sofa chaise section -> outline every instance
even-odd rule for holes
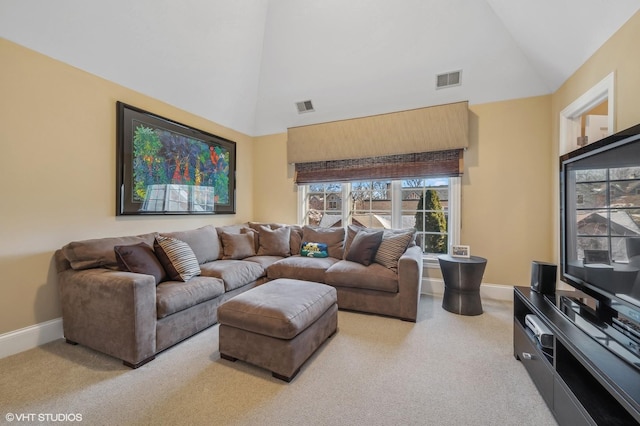
[[[413,245],[406,250],[398,261],[397,273],[374,263],[368,266],[364,266],[354,262],[342,260],[331,267],[326,273],[326,283],[335,287],[338,295],[338,306],[342,309],[365,312],[394,317],[407,321],[416,322],[421,289],[423,261],[421,247]]]

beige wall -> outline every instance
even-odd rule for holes
[[[637,54],[640,37],[640,12],[638,12],[587,61],[553,94],[551,110],[552,124],[552,147],[550,161],[553,167],[551,209],[555,216],[559,209],[558,167],[559,145],[559,116],[561,111],[612,72],[615,72],[614,105],[614,115],[615,131],[619,131],[640,123],[640,55]],[[559,262],[559,228],[557,219],[554,223],[553,237],[554,243],[553,259]]]
[[[465,153],[465,167],[462,190],[461,244],[471,245],[471,253],[489,259],[483,281],[487,283],[511,285],[529,285],[531,260],[550,261],[552,254],[548,230],[552,228],[552,215],[548,208],[551,182],[551,169],[548,159],[550,154],[549,137],[551,125],[549,116],[550,96],[529,98],[471,106],[470,147]]]
[[[546,232],[551,226],[551,215],[548,208],[551,170],[548,160],[550,153],[550,95],[518,100],[471,106],[469,149],[464,154],[464,171],[462,193],[462,222],[461,243],[470,245],[472,253],[489,259],[484,281],[492,284],[528,285],[531,260],[551,261],[551,242]],[[297,196],[291,169],[286,163],[286,133],[257,138],[254,151],[257,160],[255,166],[255,214],[258,221],[296,221]],[[428,276],[438,276],[437,271],[427,270]]]
[[[254,170],[254,216],[256,221],[265,222],[297,223],[297,187],[294,183],[294,167],[287,163],[287,133],[258,137],[254,141],[254,155],[255,159]]]
[[[0,141],[2,148],[0,159],[0,230],[0,334],[60,317],[55,275],[51,260],[54,250],[73,240],[148,232],[187,229],[212,223],[217,225],[249,220],[253,215],[252,169],[253,145],[250,137],[231,130],[4,40],[0,39]],[[115,217],[116,100],[130,104],[237,142],[237,215],[185,217]]]

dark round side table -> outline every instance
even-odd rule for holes
[[[442,307],[446,310],[453,313],[464,315],[479,315],[483,313],[480,295],[480,287],[487,261],[485,258],[474,256],[468,258],[462,257],[455,257],[448,255],[440,255],[438,258],[445,286]]]

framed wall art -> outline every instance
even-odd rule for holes
[[[116,181],[117,215],[216,214],[235,214],[235,187],[236,143],[226,139],[165,118],[117,101],[117,140]]]

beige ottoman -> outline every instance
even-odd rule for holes
[[[275,279],[230,299],[218,308],[219,334],[219,349],[221,358],[232,361],[241,360],[272,371],[273,377],[289,382],[298,372],[301,366],[337,329],[337,294],[335,288],[324,284],[291,279]]]

